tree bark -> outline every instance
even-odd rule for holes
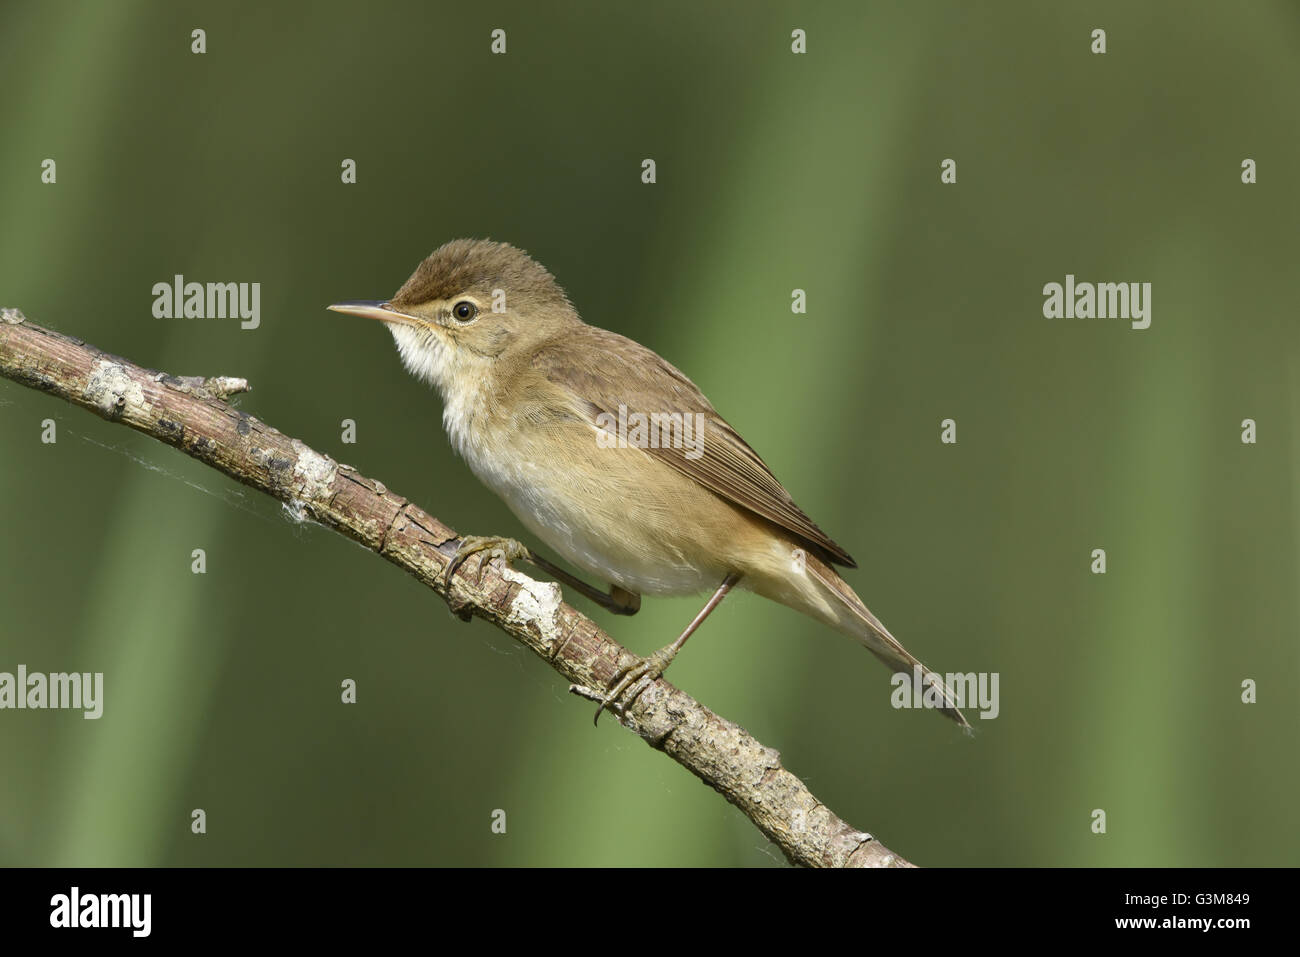
[[[282,433],[228,403],[227,399],[250,388],[243,379],[178,377],[150,370],[28,321],[17,309],[0,310],[0,376],[55,396],[155,438],[249,486],[278,499],[297,514],[338,531],[401,567],[445,599],[462,617],[477,616],[495,625],[538,655],[572,684],[571,690],[590,698],[636,657],[562,599],[560,587],[552,582],[538,582],[494,560],[465,562],[449,585],[442,578],[460,539],[453,530],[386,486]],[[628,709],[614,712],[622,725],[699,777],[744,813],[796,865],[831,867],[908,867],[913,866],[866,833],[853,828],[818,801],[798,778],[782,767],[779,754],[661,678],[650,685]]]

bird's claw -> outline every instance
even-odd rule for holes
[[[467,536],[462,538],[455,554],[447,567],[444,581],[448,585],[461,565],[472,555],[488,551],[487,559],[480,559],[478,573],[475,583],[481,583],[486,560],[495,557],[500,557],[508,565],[517,560],[530,558],[531,554],[527,547],[513,539],[491,536]]]
[[[598,706],[592,724],[597,724],[602,711],[608,708],[612,711],[616,708],[621,712],[625,712],[654,680],[658,680],[671,662],[675,652],[670,653],[671,649],[664,648],[646,657],[637,658],[630,664],[622,668],[614,675],[610,689]],[[626,690],[625,698],[620,700]]]

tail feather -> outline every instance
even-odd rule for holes
[[[805,564],[807,576],[821,586],[820,590],[833,600],[829,611],[832,617],[828,622],[841,631],[855,638],[895,673],[915,674],[914,669],[919,668],[926,684],[937,689],[944,703],[939,710],[969,732],[970,726],[957,705],[957,697],[944,681],[928,669],[900,643],[870,611],[852,589],[831,566],[812,555],[807,555]]]

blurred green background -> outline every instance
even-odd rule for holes
[[[845,577],[909,648],[938,670],[999,672],[1002,714],[967,740],[939,716],[890,708],[888,673],[849,639],[749,594],[726,602],[673,668],[670,679],[768,744],[837,813],[922,865],[1296,865],[1296,830],[1300,419],[1295,229],[1300,217],[1300,10],[1295,3],[844,3],[805,4],[288,4],[7,2],[1,9],[0,304],[154,369],[250,378],[240,407],[406,494],[463,533],[528,535],[448,448],[436,395],[405,374],[383,329],[323,311],[332,300],[389,296],[428,252],[451,237],[486,236],[524,246],[557,275],[586,320],[644,341],[688,373],[765,458],[806,511],[860,561]],[[778,865],[781,854],[716,793],[575,698],[546,666],[481,621],[466,627],[414,580],[327,530],[292,524],[275,504],[151,440],[0,379],[0,669],[104,671],[106,713],[0,711],[0,864]],[[198,281],[261,282],[262,325],[152,318],[152,285],[179,273]],[[1153,325],[1042,318],[1042,286],[1078,279],[1152,282]],[[673,638],[700,602],[656,599],[626,620],[569,597],[643,654]],[[489,55],[489,32],[507,30],[507,55]],[[1258,185],[1239,182],[1244,157],[1259,162]],[[355,707],[338,702],[345,677],[360,685]],[[808,314],[791,315],[791,289],[807,290]],[[958,445],[938,441],[945,417],[958,421]],[[791,29],[807,30],[808,54],[790,53]],[[207,836],[189,833],[194,807],[207,811]],[[940,184],[940,162],[957,160],[958,184]],[[1258,445],[1239,441],[1245,417],[1258,420]],[[207,575],[191,574],[191,549],[207,550]],[[1096,547],[1107,549],[1108,574],[1088,571]],[[39,442],[43,418],[57,420],[57,444]],[[1108,834],[1090,832],[1092,809],[1108,812]],[[207,54],[190,53],[193,28],[207,30]],[[339,182],[344,158],[357,160],[358,183]],[[39,182],[44,158],[57,160],[57,184]],[[1258,704],[1239,701],[1246,678],[1259,682]],[[1107,29],[1107,54],[1089,52],[1096,27]],[[645,157],[658,164],[656,185],[639,181]],[[507,811],[507,834],[491,833],[492,810]],[[346,418],[358,422],[357,444],[340,442]]]

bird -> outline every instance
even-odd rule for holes
[[[922,677],[941,712],[969,730],[953,691],[902,646],[835,569],[857,567],[851,556],[804,513],[760,457],[687,376],[651,349],[629,338],[584,322],[556,278],[527,252],[510,244],[484,239],[455,239],[431,252],[390,299],[334,302],[328,309],[385,323],[405,369],[441,394],[443,424],[451,444],[482,483],[495,492],[533,535],[575,568],[608,586],[608,591],[558,567],[517,540],[494,536],[463,537],[445,574],[448,584],[466,559],[475,554],[533,563],[615,614],[634,614],[644,596],[710,595],[705,605],[674,641],[618,670],[596,709],[626,712],[647,686],[663,674],[691,635],[734,587],[744,589],[794,609],[860,642],[892,671]]]

